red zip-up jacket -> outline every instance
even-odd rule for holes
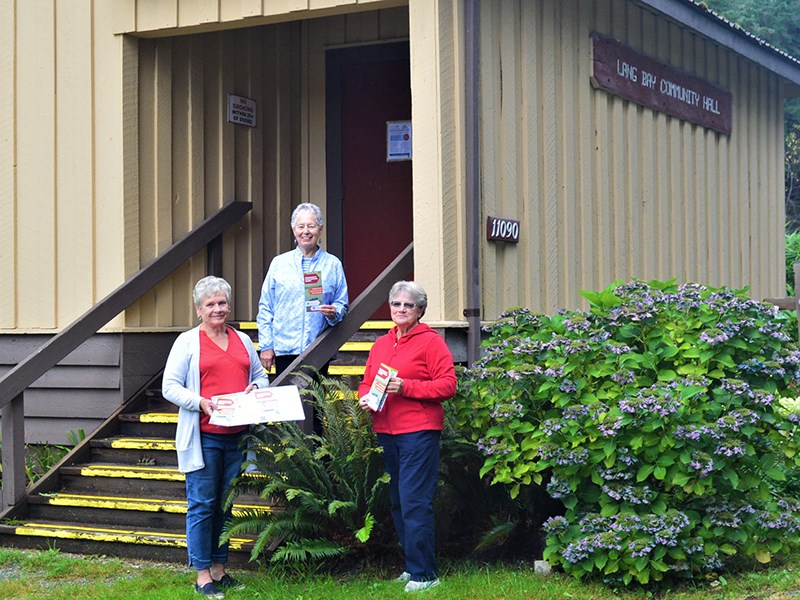
[[[380,337],[374,344],[367,361],[364,377],[358,389],[359,398],[368,393],[380,364],[384,363],[398,370],[397,377],[403,380],[403,394],[389,394],[381,411],[372,413],[374,431],[378,433],[399,434],[428,430],[442,430],[444,417],[443,401],[452,398],[456,390],[456,377],[452,355],[443,338],[425,323],[418,323],[409,333],[397,340],[397,328],[393,327],[386,335]]]

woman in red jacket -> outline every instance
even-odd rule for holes
[[[433,500],[438,481],[439,461],[439,443],[444,417],[443,402],[456,394],[456,379],[452,355],[442,337],[426,324],[419,322],[427,307],[427,293],[415,282],[401,281],[394,284],[389,294],[389,304],[394,327],[375,342],[368,358],[364,377],[358,389],[361,409],[368,410],[367,397],[376,374],[382,363],[397,371],[386,386],[387,397],[380,411],[372,411],[373,428],[383,449],[385,467],[391,478],[390,493],[393,519],[406,561],[406,569],[396,580],[406,582],[406,592],[423,590],[439,584],[435,556],[435,536]]]

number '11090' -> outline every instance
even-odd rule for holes
[[[491,241],[503,241],[515,243],[519,243],[519,234],[520,232],[519,221],[511,219],[507,219],[489,216],[487,219],[487,239]]]

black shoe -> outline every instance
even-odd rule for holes
[[[202,586],[195,584],[194,588],[196,592],[208,598],[220,599],[225,597],[224,592],[219,589],[216,584],[212,580],[212,582],[207,583]]]
[[[226,574],[219,580],[212,580],[216,585],[223,589],[230,590],[240,590],[245,589],[245,585],[234,578],[228,574]]]

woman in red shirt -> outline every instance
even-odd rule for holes
[[[239,583],[225,572],[229,545],[218,543],[223,527],[230,514],[222,510],[223,498],[233,479],[240,473],[243,455],[239,443],[240,435],[248,426],[228,427],[211,424],[209,420],[215,408],[212,396],[252,390],[257,387],[267,387],[269,383],[252,342],[247,335],[230,327],[226,323],[231,311],[230,301],[231,287],[224,279],[211,276],[201,279],[195,286],[193,298],[199,325],[181,334],[175,341],[168,357],[162,381],[162,393],[165,398],[179,407],[176,443],[179,470],[185,474],[187,499],[186,536],[189,562],[197,571],[195,590],[206,597],[223,598],[225,588],[241,587]]]

